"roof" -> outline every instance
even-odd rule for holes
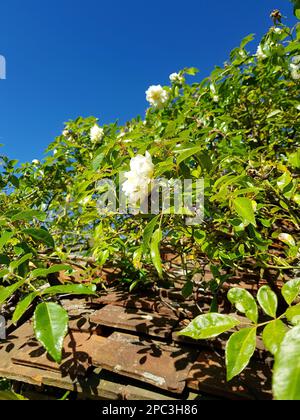
[[[268,354],[259,349],[249,366],[239,378],[227,384],[224,362],[225,341],[221,340],[197,342],[188,338],[179,337],[176,333],[199,311],[192,301],[183,302],[177,290],[165,290],[162,298],[153,293],[133,295],[119,288],[112,288],[97,298],[65,299],[61,302],[70,314],[70,329],[64,343],[63,360],[60,366],[53,362],[34,337],[31,319],[10,333],[6,341],[0,343],[0,376],[38,386],[49,385],[58,388],[77,392],[87,398],[160,400],[165,399],[190,399],[197,398],[198,394],[216,398],[243,399],[271,399],[271,369],[265,361]],[[203,295],[203,305],[209,305]],[[177,311],[180,306],[184,310]]]

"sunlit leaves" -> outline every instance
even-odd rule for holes
[[[260,305],[266,314],[273,318],[276,318],[276,313],[278,305],[278,300],[276,294],[272,291],[270,287],[266,286],[262,286],[259,291],[257,298]]]
[[[277,354],[276,354],[274,371],[273,382],[273,389],[274,395],[277,400],[300,400],[300,365],[299,361],[300,347],[300,326],[297,326],[287,333]]]
[[[232,289],[228,292],[228,298],[230,302],[234,305],[238,311],[246,315],[252,322],[257,323],[258,317],[258,310],[257,305],[254,298],[253,297],[249,292],[244,289],[236,288]]]
[[[183,335],[197,340],[208,339],[214,338],[223,333],[230,330],[239,325],[239,321],[232,317],[225,315],[214,313],[209,313],[211,314],[201,315],[195,319],[183,330],[178,335]]]
[[[300,278],[298,279],[294,279],[290,281],[285,284],[284,285],[282,289],[282,294],[288,305],[291,305],[300,293]]]
[[[280,320],[275,320],[266,325],[264,329],[263,334],[263,342],[265,346],[268,351],[275,355],[279,349],[284,338],[288,330],[286,325]]]
[[[254,209],[253,208],[253,204],[251,200],[247,198],[239,197],[234,200],[234,206],[235,210],[240,217],[241,217],[244,224],[246,225],[251,224],[255,226],[256,226],[256,222]]]
[[[242,372],[246,368],[250,361],[250,360],[254,353],[256,346],[256,328],[245,328],[240,331],[232,335],[229,340],[226,347],[226,356],[227,376],[227,380],[229,381]]]
[[[68,330],[68,314],[62,307],[57,304],[49,302],[50,303],[42,303],[36,308],[34,316],[34,329],[36,337],[41,344],[43,345],[55,362],[60,363],[62,358],[62,350],[64,339]]]

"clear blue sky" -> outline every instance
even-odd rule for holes
[[[256,33],[258,38],[272,25],[268,15],[272,9],[279,8],[288,18],[287,23],[294,22],[291,5],[288,0],[188,0],[45,0],[2,0],[0,18],[0,54],[5,56],[7,63],[7,80],[0,80],[0,142],[6,146],[0,151],[23,162],[42,157],[44,149],[62,129],[64,121],[78,117],[96,115],[103,124],[118,120],[122,123],[138,114],[143,115],[147,106],[145,99],[145,90],[152,84],[167,84],[169,74],[187,66],[197,66],[200,70],[200,77],[205,77],[212,69],[215,64],[222,64],[228,57],[230,50],[237,46],[243,37],[250,33]]]

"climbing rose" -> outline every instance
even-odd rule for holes
[[[130,171],[124,174],[127,179],[124,183],[122,189],[125,194],[128,198],[131,205],[135,206],[139,201],[143,201],[147,196],[149,191],[149,185],[153,176],[154,172],[154,167],[151,156],[147,151],[145,156],[139,155],[131,159],[130,166]]]
[[[169,93],[164,89],[163,89],[161,85],[156,85],[158,86],[151,86],[146,92],[146,96],[147,100],[150,104],[156,108],[162,108],[164,104],[168,101],[169,97]]]
[[[97,142],[101,140],[104,136],[104,130],[101,128],[97,125],[97,124],[93,126],[90,131],[90,137],[92,142]]]
[[[261,45],[259,45],[257,49],[257,51],[256,55],[259,60],[262,60],[267,58],[267,55],[264,53]]]
[[[154,165],[152,161],[152,158],[149,152],[146,152],[145,156],[139,155],[131,159],[130,165],[131,171],[132,173],[136,174],[137,177],[146,178],[152,178],[154,171]]]

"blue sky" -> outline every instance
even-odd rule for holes
[[[200,78],[207,76],[215,65],[221,65],[228,57],[229,52],[240,43],[241,39],[250,33],[255,33],[258,40],[272,24],[269,15],[271,9],[278,8],[288,17],[287,23],[293,23],[292,8],[288,0],[211,0],[153,0],[149,1],[133,0],[2,0],[0,19],[0,54],[5,56],[7,64],[7,80],[0,80],[0,142],[6,146],[0,151],[22,162],[42,157],[46,147],[62,130],[64,122],[77,117],[94,115],[100,118],[100,123],[109,123],[118,119],[121,123],[139,114],[143,116],[147,105],[144,91],[152,84],[167,84],[169,74],[189,65],[200,68]]]

